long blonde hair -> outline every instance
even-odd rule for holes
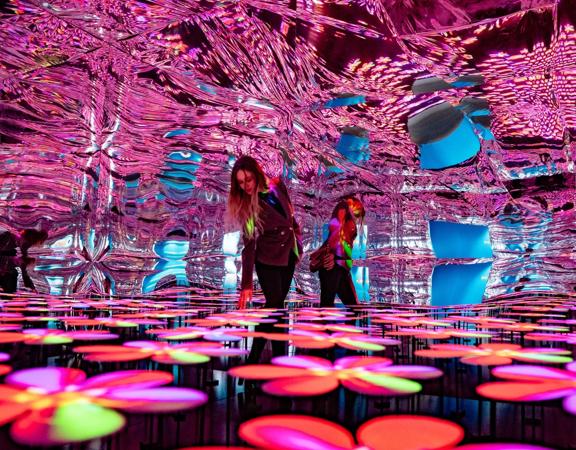
[[[236,162],[233,167],[231,177],[231,184],[228,198],[227,209],[227,219],[228,225],[236,229],[241,228],[244,234],[251,238],[255,236],[258,231],[261,231],[262,227],[260,216],[261,211],[258,194],[267,188],[267,178],[257,161],[253,158],[249,156],[242,156]],[[237,175],[240,170],[251,173],[255,176],[256,186],[253,193],[249,195],[241,188],[237,179]]]

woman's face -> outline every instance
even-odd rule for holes
[[[236,180],[240,188],[245,194],[249,195],[253,195],[256,189],[256,177],[252,172],[244,170],[239,170],[236,175]]]

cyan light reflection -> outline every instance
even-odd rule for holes
[[[420,167],[423,169],[441,169],[457,165],[475,156],[480,151],[480,142],[469,120],[464,117],[455,130],[445,137],[433,142],[420,144]]]
[[[188,199],[192,194],[195,185],[194,183],[197,179],[196,173],[202,160],[202,155],[193,151],[183,150],[173,152],[169,154],[165,163],[165,167],[159,176],[160,181],[164,187],[165,194],[174,200],[181,201]]]
[[[239,252],[238,251],[238,246],[240,238],[240,232],[233,232],[231,233],[225,233],[223,237],[222,247],[222,251],[225,257],[225,273],[223,281],[223,289],[225,293],[232,293],[236,291],[238,276],[236,262]]]
[[[164,134],[163,138],[168,138],[186,135],[191,134],[192,131],[188,129],[174,129],[176,130],[172,130]]]
[[[359,302],[368,302],[370,299],[370,278],[369,267],[365,266],[353,266],[351,269],[351,274],[352,278],[356,291]]]
[[[492,258],[492,251],[489,231],[488,226],[438,221],[429,221],[430,236],[433,250],[437,258]]]
[[[346,96],[339,97],[329,100],[324,103],[323,107],[328,109],[331,108],[346,106],[350,106],[359,104],[367,102],[365,96],[361,95],[352,95]]]
[[[450,264],[435,266],[432,275],[432,292],[431,305],[436,306],[440,306],[464,304],[476,304],[481,303],[487,283],[492,263],[488,262],[477,264]]]
[[[69,250],[72,246],[73,242],[73,235],[69,234],[55,241],[48,245],[49,248],[57,252],[65,252]]]
[[[360,259],[364,260],[366,257],[366,251],[368,236],[368,226],[363,224],[363,229],[361,233],[359,229],[358,234],[353,243],[352,258],[355,260],[360,260]]]
[[[354,163],[358,163],[370,160],[369,140],[367,131],[356,127],[347,127],[342,133],[336,146],[336,150],[349,161]]]
[[[154,252],[163,259],[168,260],[180,260],[184,258],[187,254],[189,250],[190,243],[189,241],[171,240],[157,242],[154,246]]]
[[[47,276],[45,277],[49,286],[50,291],[49,292],[50,295],[61,295],[63,292],[64,281],[64,277],[60,276]]]
[[[163,279],[169,277],[174,277],[177,286],[190,286],[186,272],[186,268],[187,262],[183,260],[189,251],[190,241],[172,240],[164,240],[156,243],[153,248],[155,253],[160,257],[154,268],[155,273],[144,277],[142,284],[142,292],[147,293],[152,292],[157,289],[158,283]]]
[[[483,297],[492,263],[483,263],[479,264],[448,264],[435,266],[433,270],[431,288],[431,304],[435,306],[441,306],[453,304],[480,303]],[[493,256],[488,226],[438,221],[429,221],[430,238],[436,258],[468,258],[472,259],[489,258]]]
[[[236,257],[238,254],[238,245],[240,237],[240,233],[238,230],[237,232],[225,233],[223,237],[222,249],[224,256],[229,256]]]

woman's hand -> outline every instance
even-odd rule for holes
[[[249,288],[245,289],[241,289],[240,296],[238,302],[238,309],[245,309],[248,303],[251,302],[253,294],[253,290]]]

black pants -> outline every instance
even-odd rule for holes
[[[350,271],[336,264],[331,270],[321,269],[319,271],[320,285],[321,289],[320,302],[320,307],[333,307],[336,294],[344,305],[355,305],[359,304],[355,288],[351,276]]]
[[[266,300],[265,305],[266,308],[283,308],[285,299],[289,291],[295,269],[296,257],[292,251],[290,257],[288,266],[271,266],[256,262],[255,267],[259,282]],[[254,338],[248,359],[248,363],[254,364],[258,362],[266,343],[266,338]],[[254,331],[268,333],[273,333],[284,332],[285,329],[274,327],[274,323],[264,323],[256,326]],[[286,343],[282,341],[272,341],[272,350],[273,356],[281,356],[286,354]]]

